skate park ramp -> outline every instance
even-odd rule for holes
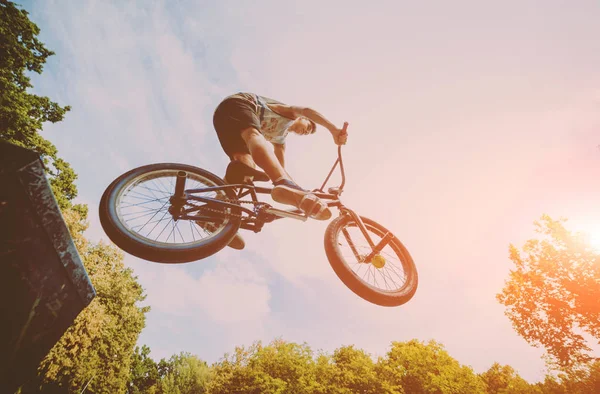
[[[45,175],[43,164],[37,153],[0,140],[0,393],[12,393],[27,380],[35,375],[38,364],[72,323],[76,317],[92,300],[96,294],[72,240]]]

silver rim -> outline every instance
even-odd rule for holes
[[[144,173],[129,180],[119,188],[115,201],[115,209],[118,221],[123,230],[138,241],[158,247],[175,248],[179,247],[186,248],[205,243],[221,231],[229,223],[227,219],[220,223],[199,223],[189,220],[181,220],[175,221],[168,211],[170,204],[169,199],[174,193],[176,177],[179,169],[162,169]],[[217,186],[216,183],[198,174],[187,172],[186,185],[186,190],[213,186]],[[199,196],[225,199],[224,191],[211,191],[203,193],[194,193]],[[196,206],[202,206],[203,202],[191,201],[185,205],[184,209]]]
[[[364,258],[370,254],[372,250],[364,236],[356,224],[352,222],[341,227],[336,236],[336,241],[340,256],[343,262],[360,280],[365,285],[379,292],[392,293],[397,293],[405,287],[408,279],[407,274],[402,263],[401,254],[397,253],[392,244],[393,240],[385,246],[379,254],[385,259],[385,265],[381,268],[375,267],[372,263],[364,261]],[[381,240],[382,236],[380,231],[366,223],[364,223],[375,245]],[[357,258],[350,245],[348,238],[352,241],[355,249],[358,252],[359,258]],[[346,230],[347,234],[342,230]]]

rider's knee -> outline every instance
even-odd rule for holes
[[[249,142],[258,138],[260,139],[264,138],[261,133],[257,129],[253,127],[249,127],[241,131],[241,136],[246,143],[248,144]]]
[[[231,160],[239,161],[253,168],[255,167],[251,154],[246,152],[236,152],[229,155]]]

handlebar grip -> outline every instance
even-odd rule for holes
[[[347,132],[348,122],[344,122],[344,124],[342,130],[342,134],[347,134]]]

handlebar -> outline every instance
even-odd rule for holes
[[[331,176],[337,165],[339,162],[342,177],[342,181],[338,188],[340,195],[345,184],[345,173],[343,165],[341,150],[343,145],[338,145],[338,157],[328,175],[320,188],[315,191],[324,192],[324,188],[327,182]],[[348,122],[345,121],[340,135],[348,134],[347,133]]]
[[[342,129],[342,133],[340,134],[347,134],[347,128],[349,123],[348,122],[344,122],[343,128]]]

